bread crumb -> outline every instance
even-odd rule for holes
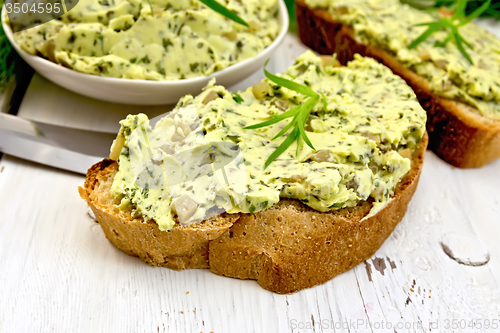
[[[182,311],[179,312],[182,314],[184,314],[184,312]]]
[[[187,291],[186,294],[189,294],[191,292]]]

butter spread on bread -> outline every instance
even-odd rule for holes
[[[463,102],[476,108],[480,114],[494,120],[500,120],[500,48],[500,40],[483,28],[473,23],[460,27],[460,33],[473,48],[466,51],[474,61],[471,65],[452,41],[443,47],[436,46],[435,43],[444,41],[450,32],[443,30],[437,31],[415,48],[408,49],[409,45],[426,30],[427,26],[416,26],[417,24],[434,21],[438,18],[439,13],[418,10],[397,0],[304,0],[309,8],[322,8],[328,11],[334,20],[353,28],[356,41],[361,44],[377,46],[393,55],[401,64],[415,72],[426,80],[433,92],[440,96]]]
[[[375,214],[388,204],[398,183],[411,169],[410,154],[419,146],[425,131],[426,115],[412,91],[403,80],[375,60],[358,56],[345,67],[323,65],[322,59],[307,51],[282,76],[308,86],[325,98],[314,107],[307,125],[308,136],[316,150],[304,144],[292,144],[280,157],[264,169],[264,162],[286,137],[271,139],[287,125],[287,120],[268,127],[252,130],[243,127],[267,120],[304,101],[304,96],[265,80],[235,97],[222,87],[211,84],[197,97],[185,96],[168,116],[159,121],[153,130],[146,115],[129,116],[121,122],[122,127],[112,149],[113,157],[118,158],[119,166],[111,191],[114,196],[121,199],[121,208],[130,208],[137,214],[157,222],[160,230],[170,230],[177,221],[185,225],[210,218],[214,212],[223,211],[230,213],[255,213],[277,204],[282,197],[296,199],[315,210],[325,212],[353,206],[372,197],[375,202],[370,214]],[[211,170],[217,173],[210,159],[188,162],[194,168],[191,173],[203,175],[200,179],[193,176],[188,184],[172,180],[172,174],[164,166],[178,163],[181,167],[187,162],[178,160],[182,153],[210,147],[211,143],[226,143],[236,145],[240,154],[226,169],[229,180],[222,177],[205,178]],[[146,177],[159,180],[159,184],[144,184],[133,165],[150,166],[151,175]],[[200,172],[203,167],[209,172]]]

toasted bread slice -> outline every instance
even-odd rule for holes
[[[130,255],[137,256],[152,266],[162,266],[178,270],[193,268],[208,268],[216,274],[243,279],[255,279],[264,288],[277,293],[290,293],[323,283],[348,270],[372,256],[392,232],[404,215],[417,186],[429,137],[425,135],[417,150],[412,155],[412,168],[397,186],[393,199],[387,206],[373,216],[366,218],[372,206],[371,201],[366,201],[353,208],[344,208],[331,212],[324,213],[316,211],[295,200],[286,199],[271,208],[252,214],[224,214],[200,223],[184,226],[176,224],[170,232],[160,231],[156,222],[133,217],[131,212],[117,209],[118,200],[110,195],[110,189],[119,166],[116,161],[106,159],[89,168],[83,189],[79,188],[80,195],[90,206],[108,239],[118,248]]]
[[[330,54],[337,53],[338,60],[343,64],[352,59],[356,53],[373,58],[387,66],[396,74],[403,78],[413,89],[422,106],[427,112],[427,129],[429,136],[429,148],[445,161],[454,166],[461,168],[470,168],[481,167],[499,158],[500,154],[500,122],[482,116],[472,107],[464,103],[441,97],[435,94],[425,80],[414,72],[405,67],[394,57],[387,52],[375,46],[359,44],[354,37],[354,30],[350,27],[335,21],[327,11],[322,9],[309,9],[303,0],[296,0],[296,12],[298,24],[299,36],[303,43],[321,54]]]

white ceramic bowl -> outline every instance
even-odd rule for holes
[[[43,58],[29,54],[22,50],[14,40],[12,31],[3,19],[6,15],[5,8],[2,12],[2,25],[10,42],[23,59],[42,76],[62,87],[82,95],[101,100],[118,103],[142,105],[155,105],[176,103],[179,98],[187,94],[197,95],[211,78],[216,78],[217,84],[228,86],[232,85],[244,79],[263,66],[264,62],[272,55],[283,40],[288,29],[289,21],[286,6],[283,0],[279,0],[279,11],[278,18],[280,26],[280,32],[276,39],[265,49],[255,57],[232,65],[208,76],[172,81],[157,81],[111,78],[81,73],[61,66]]]

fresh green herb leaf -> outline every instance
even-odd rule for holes
[[[452,38],[453,40],[454,34],[450,34],[446,39],[440,42],[436,42],[435,45],[435,46],[440,47],[444,47]]]
[[[297,139],[297,155],[299,150],[299,146],[302,138],[306,144],[314,150],[316,150],[308,137],[305,130],[305,125],[313,108],[320,101],[320,96],[309,87],[300,84],[275,75],[268,72],[266,68],[268,62],[267,60],[264,68],[265,76],[271,81],[279,85],[304,95],[307,97],[303,103],[294,107],[280,115],[275,117],[272,119],[261,123],[245,127],[245,129],[255,129],[275,124],[285,119],[293,117],[292,121],[279,132],[273,139],[274,140],[284,135],[290,128],[295,127],[287,137],[269,157],[265,163],[265,169],[284,152],[288,149],[293,142]]]
[[[423,10],[435,11],[438,8],[444,7],[454,12],[457,10],[459,2],[458,0],[401,0],[402,3],[406,3],[415,8]],[[500,1],[496,0],[493,0],[491,4],[484,12],[480,14],[480,17],[492,17],[496,19],[500,19]],[[465,15],[468,16],[472,15],[476,10],[485,4],[485,0],[468,0],[466,4],[465,11]]]
[[[294,117],[291,122],[280,131],[272,140],[275,140],[285,134],[291,127],[296,125],[298,120],[298,118]]]
[[[269,126],[274,124],[280,122],[280,121],[290,117],[294,117],[300,110],[301,105],[299,105],[295,107],[282,114],[279,116],[277,116],[272,119],[268,121],[250,126],[245,127],[245,129],[254,129]]]
[[[285,4],[286,4],[288,10],[289,20],[289,31],[296,34],[297,32],[297,21],[295,13],[295,0],[285,0]]]
[[[465,12],[466,8],[467,0],[459,0],[457,4],[457,9],[456,7],[455,13],[452,18],[452,20],[455,20],[465,16]]]
[[[265,164],[265,168],[266,168],[277,158],[288,149],[291,144],[297,139],[299,138],[299,133],[300,135],[298,128],[296,127],[280,145],[270,156],[266,161]]]
[[[8,59],[13,53],[12,47],[9,42],[6,36],[2,26],[0,26],[0,89],[2,89],[10,80],[14,72],[14,68],[15,66],[13,62],[9,63]]]
[[[453,32],[453,36],[454,36],[457,47],[464,56],[469,62],[469,63],[473,64],[473,62],[472,60],[466,51],[463,45],[461,44],[463,43],[469,46],[470,48],[470,44],[469,44],[460,36],[458,32]]]
[[[243,99],[238,93],[234,92],[231,92],[233,100],[237,102],[239,104],[240,104],[245,101]]]
[[[336,63],[337,59],[337,53],[334,53],[332,56],[332,60],[324,67],[332,66]]]
[[[152,5],[151,0],[147,0],[148,3],[150,7],[151,12],[151,16],[154,16],[153,12],[153,8]]]
[[[327,109],[328,105],[326,97],[323,92],[320,92],[320,93],[322,97],[322,99],[324,110],[325,112]]]
[[[414,48],[428,38],[435,32],[442,29],[449,29],[450,33],[445,40],[436,43],[435,46],[439,47],[443,47],[450,41],[454,39],[458,49],[471,65],[473,62],[465,48],[464,45],[472,49],[472,46],[460,35],[459,28],[469,23],[474,19],[482,15],[491,5],[491,0],[488,0],[476,9],[467,18],[466,16],[467,0],[458,0],[456,6],[455,13],[451,18],[447,17],[444,17],[434,22],[428,22],[419,24],[416,26],[428,26],[428,29],[423,33],[408,46],[409,50]]]
[[[414,48],[429,37],[436,31],[440,29],[441,27],[439,22],[427,22],[429,23],[424,23],[417,25],[419,26],[423,26],[428,25],[429,27],[427,30],[411,43],[408,47],[409,49],[413,49]]]
[[[211,9],[220,14],[226,17],[231,20],[248,27],[250,25],[235,13],[231,11],[216,1],[214,0],[198,0],[201,2]],[[154,16],[152,4],[151,0],[147,0],[148,3],[150,7],[151,12],[151,16]]]
[[[301,136],[311,149],[315,150],[314,146],[312,144],[307,136],[305,132],[304,126],[309,116],[312,109],[317,103],[319,100],[319,96],[314,96],[316,97],[311,97],[307,102],[302,105],[302,112],[298,115],[299,119],[298,119],[297,123],[300,133]]]
[[[0,25],[0,91],[2,91],[12,78],[16,78],[16,73],[18,73],[24,62],[17,53],[12,47],[7,37],[2,25]],[[0,10],[3,6],[5,0],[0,0]]]
[[[264,68],[264,72],[267,78],[273,82],[281,86],[297,92],[307,96],[312,97],[317,96],[317,94],[309,87],[300,84],[290,80],[272,74],[266,70],[267,63],[269,62],[269,58],[265,63]]]
[[[214,0],[198,0],[213,10],[233,21],[248,27],[250,25],[249,24],[236,14],[225,7],[218,2]]]
[[[461,26],[465,25],[469,23],[480,16],[489,8],[491,4],[491,0],[487,1],[482,5],[470,14],[461,24]]]

